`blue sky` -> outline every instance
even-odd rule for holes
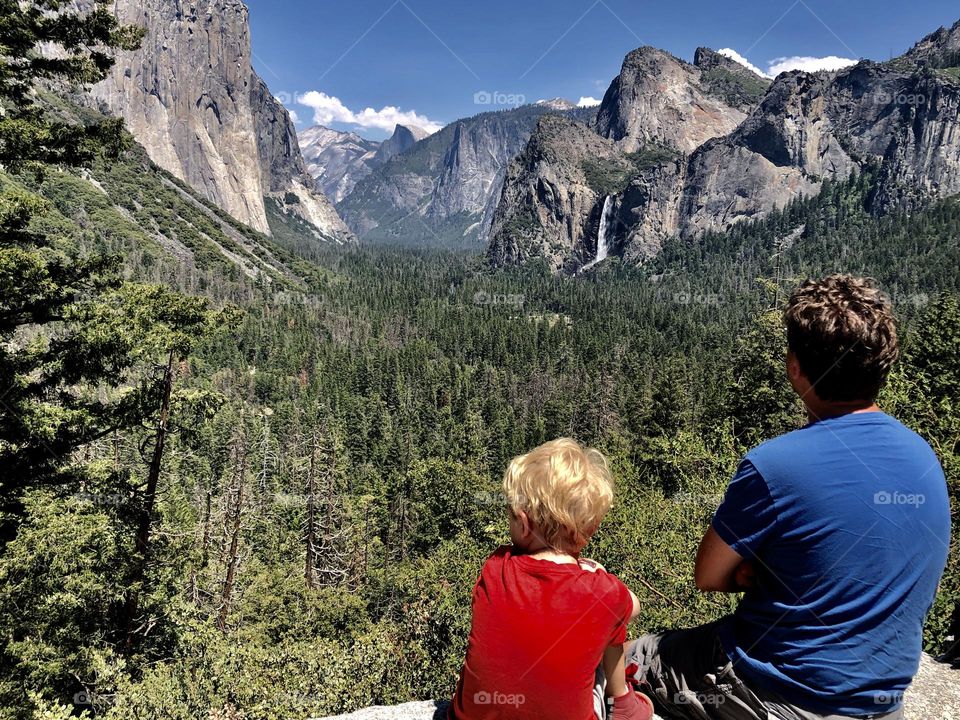
[[[434,129],[458,118],[546,98],[601,98],[628,51],[649,43],[690,61],[697,46],[734,50],[762,71],[776,70],[776,60],[790,57],[781,67],[816,64],[791,58],[839,58],[826,63],[865,58],[881,60],[900,53],[941,25],[952,25],[960,16],[956,0],[871,1],[863,0],[750,0],[741,2],[595,0],[246,0],[250,9],[255,66],[273,91],[296,115],[301,128],[317,122],[380,140],[396,120],[415,123]]]

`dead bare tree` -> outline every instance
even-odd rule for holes
[[[344,501],[338,480],[337,467],[337,438],[324,427],[313,433],[310,443],[310,456],[307,466],[306,489],[306,514],[304,532],[306,558],[304,575],[307,587],[330,586],[340,586],[346,583],[350,574],[349,529],[345,520]]]
[[[246,497],[245,492],[248,451],[245,432],[242,427],[232,445],[232,463],[233,469],[229,486],[226,490],[225,501],[224,534],[226,548],[224,558],[225,572],[221,590],[220,605],[217,618],[217,626],[222,631],[227,630],[227,622],[235,596],[237,572],[241,561],[240,542],[243,526]]]

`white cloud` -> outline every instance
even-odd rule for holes
[[[734,50],[729,48],[724,48],[717,51],[720,54],[746,67],[757,74],[763,76],[768,76],[766,73],[751,63],[744,57]]]
[[[764,72],[732,48],[718,49],[718,53],[748,68],[759,75],[772,79],[781,73],[796,70],[801,70],[806,72],[835,71],[857,64],[857,60],[834,56],[820,57],[802,56],[780,57],[768,62],[768,69]]]
[[[577,106],[582,108],[587,107],[592,107],[597,106],[601,104],[601,100],[588,96],[584,96],[586,97],[581,97],[577,103]]]
[[[294,124],[300,124],[300,119],[296,111],[291,109],[288,109],[289,116]]]
[[[403,111],[393,106],[386,106],[378,110],[368,107],[356,113],[344,105],[339,98],[316,91],[310,91],[297,97],[297,103],[313,110],[315,123],[327,126],[335,122],[350,124],[365,128],[373,128],[392,132],[397,124],[414,125],[432,133],[441,129],[443,125],[413,111]]]
[[[821,58],[805,56],[794,56],[790,57],[783,57],[770,61],[768,73],[773,78],[781,73],[796,70],[801,70],[806,72],[829,71],[835,71],[858,64],[858,60],[851,59],[834,56],[821,57]]]

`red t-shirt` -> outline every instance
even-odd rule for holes
[[[594,573],[575,564],[559,564],[514,553],[513,546],[501,547],[486,561],[472,595],[472,625],[465,662],[449,716],[457,720],[506,719],[594,720],[593,693],[596,672],[607,646],[624,643],[632,607],[630,591],[615,576],[599,569]]]

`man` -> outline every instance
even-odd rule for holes
[[[787,375],[808,411],[809,425],[754,448],[743,460],[701,544],[696,561],[696,583],[703,592],[746,592],[733,615],[704,627],[642,637],[628,648],[627,662],[636,664],[635,680],[658,703],[658,713],[670,718],[783,719],[901,718],[903,693],[919,668],[923,624],[946,563],[950,534],[949,502],[943,470],[928,443],[877,407],[877,396],[899,354],[895,322],[886,298],[867,280],[839,275],[804,283],[791,297],[784,315],[788,340]]]

